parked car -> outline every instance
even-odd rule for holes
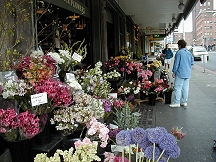
[[[201,62],[203,55],[207,55],[207,60],[209,60],[209,56],[208,52],[205,47],[201,46],[194,46],[189,49],[189,50],[192,54],[194,58],[194,60],[200,60]]]

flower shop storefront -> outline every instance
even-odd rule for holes
[[[115,56],[122,52],[123,49],[126,53],[126,49],[130,49],[130,53],[135,53],[135,44],[134,37],[135,33],[134,28],[134,23],[131,18],[128,17],[113,0],[101,1],[100,0],[80,2],[75,0],[71,1],[43,0],[45,1],[36,1],[36,5],[37,34],[38,39],[36,43],[45,53],[49,51],[64,49],[65,45],[70,48],[75,42],[84,40],[88,50],[88,54],[83,62],[86,66],[94,64],[99,60],[104,61],[108,60],[111,56]]]
[[[139,124],[141,117],[141,113],[136,111],[136,104],[135,100],[139,97],[141,92],[146,95],[146,99],[150,99],[151,94],[157,96],[161,93],[172,89],[171,84],[168,79],[164,76],[160,78],[152,78],[153,74],[161,68],[161,61],[155,59],[151,64],[143,65],[142,62],[137,62],[132,59],[130,55],[113,57],[105,62],[98,61],[92,68],[84,69],[78,69],[65,73],[62,80],[59,75],[66,65],[72,69],[84,60],[87,50],[86,45],[82,42],[78,42],[79,48],[71,51],[65,50],[60,50],[60,52],[48,52],[46,55],[41,52],[35,51],[28,56],[21,58],[13,67],[13,71],[4,77],[4,81],[0,83],[0,92],[2,99],[6,104],[0,108],[0,134],[5,141],[13,162],[26,161],[34,161],[36,162],[50,160],[59,161],[81,161],[86,158],[88,162],[93,161],[155,161],[164,160],[168,162],[170,158],[177,158],[180,154],[180,149],[176,140],[183,138],[185,134],[180,130],[174,127],[171,133],[162,127],[143,129]],[[26,155],[26,151],[20,148],[25,148],[30,152]],[[111,83],[115,81],[115,85]]]
[[[54,161],[58,162],[63,161],[84,161],[88,162],[95,161],[130,161],[169,161],[170,158],[177,158],[180,154],[180,149],[176,140],[183,138],[185,134],[180,129],[174,128],[169,132],[162,127],[151,128],[145,129],[140,126],[141,112],[135,110],[137,105],[136,99],[140,98],[142,93],[142,100],[146,100],[150,101],[151,96],[155,96],[154,103],[146,103],[150,106],[157,104],[157,97],[167,91],[172,91],[172,85],[166,75],[166,71],[157,78],[155,74],[160,72],[161,62],[158,58],[146,65],[132,58],[129,50],[122,49],[118,56],[109,57],[102,56],[101,51],[92,58],[96,63],[88,67],[77,67],[85,61],[88,57],[90,48],[97,51],[103,47],[107,47],[104,42],[97,44],[99,40],[96,36],[98,31],[93,31],[91,41],[86,41],[87,37],[82,37],[81,41],[75,36],[73,42],[62,38],[67,47],[61,49],[50,47],[53,50],[40,50],[33,51],[19,59],[10,66],[11,70],[5,75],[0,83],[0,95],[1,99],[0,114],[0,129],[1,141],[5,143],[0,146],[3,157],[6,153],[10,158],[12,162],[31,161],[37,162]],[[38,11],[46,12],[44,21],[51,16],[50,12],[55,10],[58,1],[52,1],[53,5],[40,1]],[[67,16],[73,16],[68,24],[64,23],[60,24],[66,32],[72,28],[67,28],[78,18],[76,12],[67,12]],[[84,9],[74,1],[64,1],[62,4],[69,5],[84,13]],[[109,19],[110,26],[118,28],[116,21]],[[95,20],[101,16],[97,15],[91,23],[100,22],[99,26],[96,25],[96,30],[103,22]],[[121,38],[123,44],[133,44],[129,37],[124,43],[124,38]],[[44,44],[39,39],[39,43],[43,49],[53,44]],[[101,7],[94,1],[93,6],[99,10]],[[134,29],[123,27],[122,32],[133,30]],[[61,18],[60,13],[55,15]],[[94,46],[88,46],[89,42]],[[113,38],[114,42],[119,39]],[[9,155],[7,154],[5,150],[9,151]]]

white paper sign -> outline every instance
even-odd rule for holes
[[[45,92],[43,93],[42,93],[31,95],[31,102],[32,106],[35,106],[47,103],[48,102],[47,97],[47,93]]]
[[[74,52],[72,56],[73,59],[79,62],[81,62],[82,58],[82,56]]]
[[[117,93],[109,93],[108,95],[111,97],[116,98],[117,98]]]

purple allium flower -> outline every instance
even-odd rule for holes
[[[138,143],[139,147],[142,148],[143,152],[148,146],[152,145],[152,144],[146,137],[144,141],[143,139],[141,143]]]
[[[166,153],[166,154],[172,158],[176,159],[177,158],[180,156],[180,151],[181,153],[180,147],[176,144],[171,150],[167,150]]]
[[[127,145],[131,144],[131,135],[129,130],[121,130],[116,136],[116,143],[121,146],[129,146]]]
[[[173,134],[168,133],[167,134],[166,133],[160,141],[160,143],[158,143],[160,148],[163,149],[168,150],[166,151],[171,150],[172,150],[177,143],[175,136],[171,135]]]
[[[155,127],[158,129],[162,132],[164,133],[168,133],[166,129],[163,127]]]
[[[156,128],[147,129],[146,132],[147,130],[147,136],[148,140],[152,142],[153,143],[160,143],[160,142],[165,134],[167,134],[167,132],[163,131],[165,130],[160,127],[156,127]]]
[[[138,127],[132,130],[131,131],[132,143],[134,144],[139,143],[137,144],[142,143],[142,141],[146,139],[146,133],[144,129],[142,128]]]
[[[144,155],[145,153],[146,158],[151,159],[153,159],[153,147],[155,146],[152,145],[150,146],[148,146],[144,151]],[[161,153],[160,149],[157,147],[155,147],[155,152],[154,156],[155,156],[154,160],[157,160]]]

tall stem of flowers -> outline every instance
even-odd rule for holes
[[[163,149],[163,150],[158,158],[156,162],[158,162],[162,156],[165,151],[165,149]]]
[[[83,132],[85,128],[84,126],[80,135],[80,139],[82,136]]]
[[[153,143],[153,162],[154,162],[155,154],[155,143]]]
[[[137,142],[136,149],[136,162],[138,162],[138,144]]]
[[[166,162],[168,162],[170,158],[170,156],[169,156]]]
[[[131,146],[129,144],[129,162],[131,162]]]
[[[122,162],[124,162],[124,148],[122,151]]]
[[[139,156],[139,162],[142,162],[144,157],[144,153],[143,156]],[[142,152],[142,147],[141,150],[140,152]]]

